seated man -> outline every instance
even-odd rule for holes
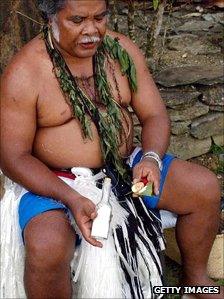
[[[94,246],[102,247],[102,244],[90,235],[92,221],[96,216],[95,205],[88,199],[76,192],[55,175],[54,169],[70,169],[75,166],[97,169],[105,166],[109,176],[114,174],[114,170],[125,182],[129,181],[129,175],[122,158],[129,156],[132,150],[133,134],[132,121],[127,109],[130,104],[142,124],[142,141],[143,157],[133,168],[132,180],[137,183],[144,176],[154,187],[153,205],[146,201],[147,206],[168,210],[179,214],[176,230],[183,263],[182,285],[214,285],[206,273],[207,260],[218,228],[220,192],[216,176],[205,168],[165,155],[169,142],[169,120],[163,103],[148,70],[142,54],[136,45],[125,36],[108,30],[106,26],[107,2],[102,0],[90,1],[52,1],[42,0],[41,9],[47,23],[43,30],[43,35],[33,39],[15,56],[5,71],[2,80],[2,103],[1,166],[5,174],[31,192],[20,200],[20,223],[23,234],[26,254],[24,282],[28,298],[71,298],[70,270],[69,266],[74,252],[75,234],[65,215],[65,209],[70,210],[85,240]],[[40,208],[45,198],[53,198],[45,208]],[[220,296],[202,294],[201,298],[221,298]],[[154,224],[145,220],[143,230],[147,231],[147,227]],[[160,230],[159,223],[154,223],[155,229]],[[140,199],[135,199],[136,206]],[[156,249],[156,239],[154,245]]]

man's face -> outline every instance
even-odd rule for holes
[[[85,58],[93,56],[95,53],[106,32],[107,12],[106,2],[103,0],[68,0],[64,8],[60,11],[52,18],[50,22],[52,26],[53,35],[60,48],[72,56],[76,57]]]

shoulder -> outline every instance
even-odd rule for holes
[[[150,73],[144,56],[142,52],[136,44],[129,38],[119,33],[107,30],[107,35],[108,35],[113,38],[117,38],[119,43],[127,52],[132,59],[135,67],[134,71],[130,70],[130,74],[131,78],[133,73],[134,75],[133,80],[129,81],[129,83],[131,82],[135,82],[137,83],[135,89],[134,87],[135,94],[139,95],[139,91],[144,92],[145,88],[145,86],[151,86],[154,84]],[[136,88],[137,86],[137,91],[136,93]]]
[[[2,77],[4,81],[9,81],[14,80],[23,81],[24,78],[26,82],[32,81],[34,85],[35,81],[32,79],[37,77],[42,65],[47,58],[47,55],[44,43],[40,36],[37,36],[29,42],[23,47],[22,47],[18,53],[14,55],[6,67],[3,73]]]
[[[29,42],[15,55],[13,57],[5,69],[1,77],[1,84],[3,92],[9,93],[8,92],[16,94],[22,92],[33,91],[37,88],[38,80],[38,76],[40,76],[41,64],[45,63],[44,62],[44,56],[46,60],[47,56],[43,41],[39,36],[38,36]]]
[[[113,38],[117,38],[120,44],[128,53],[132,58],[134,62],[138,64],[141,63],[145,64],[145,59],[143,54],[139,47],[129,38],[126,36],[120,33],[109,30],[107,30],[107,34],[111,37]]]

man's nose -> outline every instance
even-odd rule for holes
[[[97,27],[94,20],[88,20],[88,22],[87,20],[83,29],[82,33],[86,35],[92,35],[98,32]]]

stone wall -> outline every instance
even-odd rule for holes
[[[224,20],[222,11],[218,9],[210,9],[201,7],[198,3],[192,3],[179,9],[177,7],[165,12],[163,25],[160,36],[158,40],[158,50],[154,61],[153,74],[154,79],[160,91],[167,108],[171,121],[171,143],[168,151],[175,154],[180,158],[187,159],[199,156],[208,152],[213,142],[219,145],[224,145],[223,129],[224,121],[224,102],[223,75],[223,30]],[[136,41],[143,51],[145,51],[146,34],[144,20],[150,24],[154,12],[150,8],[144,12],[140,4],[136,3],[135,31]],[[127,6],[121,3],[118,9],[119,15],[119,31],[127,35]],[[135,143],[139,143],[141,130],[138,119],[134,116],[135,128]]]

